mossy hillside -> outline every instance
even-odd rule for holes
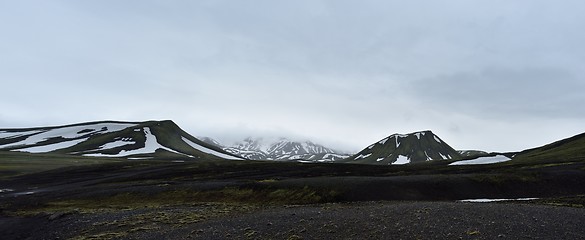
[[[515,155],[512,162],[517,163],[522,162],[543,163],[566,162],[578,162],[585,161],[585,133],[568,138],[540,147],[523,151]]]

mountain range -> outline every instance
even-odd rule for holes
[[[247,138],[230,146],[226,146],[208,137],[197,138],[187,133],[170,120],[160,121],[132,122],[106,121],[83,123],[61,126],[12,129],[0,129],[0,151],[10,151],[34,153],[50,153],[94,157],[111,157],[131,159],[167,159],[190,160],[202,159],[261,160],[348,163],[384,165],[397,165],[442,160],[445,164],[456,165],[494,163],[508,161],[530,161],[551,162],[574,159],[583,160],[585,153],[585,133],[540,147],[519,152],[503,153],[489,153],[475,150],[457,151],[431,131],[423,131],[406,134],[393,134],[370,145],[354,155],[345,154],[309,141],[293,141],[283,138],[272,141],[259,138]]]
[[[343,159],[349,157],[349,154],[342,153],[340,152],[309,141],[293,141],[286,138],[280,138],[275,140],[271,140],[262,138],[255,138],[249,137],[230,146],[226,146],[211,138],[207,137],[199,137],[206,143],[215,145],[223,149],[227,152],[252,160],[271,160],[286,161],[291,160],[311,162],[331,162]]]

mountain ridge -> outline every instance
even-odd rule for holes
[[[36,153],[57,153],[86,156],[138,158],[169,157],[194,159],[203,158],[214,158],[239,159],[239,157],[231,155],[221,149],[203,142],[187,133],[171,120],[153,121],[140,122],[106,121],[97,121],[64,125],[60,126],[26,128],[16,129],[0,129],[0,150],[7,151],[18,151]]]

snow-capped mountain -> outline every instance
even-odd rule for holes
[[[367,147],[355,155],[339,162],[371,164],[381,164],[385,165],[396,164],[404,164],[436,160],[457,159],[461,158],[460,153],[455,150],[437,136],[430,131],[423,131],[407,134],[395,134],[381,140]]]
[[[320,162],[333,161],[349,157],[348,155],[309,141],[293,141],[285,138],[281,138],[273,141],[260,138],[247,138],[230,146],[223,146],[216,141],[210,138],[204,137],[204,141],[211,144],[215,144],[222,148],[226,151],[235,155],[241,156],[247,159],[254,160],[299,160]]]
[[[165,121],[131,122],[122,122],[110,121],[83,123],[63,126],[20,129],[0,129],[0,151],[15,151],[35,153],[58,153],[87,156],[104,157],[145,158],[175,158],[179,157],[192,159],[209,158],[242,159],[230,154],[215,146],[206,143],[188,134],[177,126],[173,121]]]
[[[481,157],[488,156],[489,154],[488,152],[477,150],[458,150],[458,151],[462,157],[468,158]]]

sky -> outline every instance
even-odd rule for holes
[[[504,152],[524,150],[585,132],[585,30],[585,0],[552,1],[544,0],[447,0],[443,1],[347,0],[252,0],[248,1],[228,0],[124,0],[51,0],[0,0],[0,129],[60,125],[99,120],[137,121],[171,119],[192,135],[212,137],[226,144],[248,137],[286,137],[299,140],[309,140],[347,152],[356,152],[391,134],[431,130],[454,148]]]

